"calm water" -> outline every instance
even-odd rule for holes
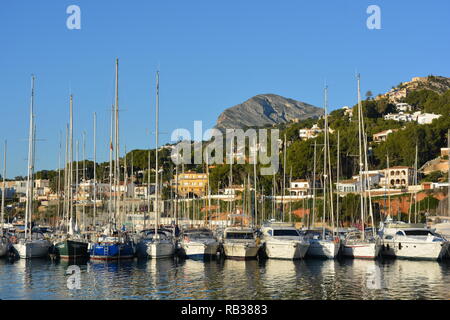
[[[54,263],[49,260],[27,260],[21,259],[13,263],[0,259],[0,299],[7,299],[450,299],[450,262],[392,260],[386,261],[344,260],[317,260],[281,261],[274,260],[254,261],[214,260],[210,262],[202,262],[190,260],[174,260],[170,259],[141,261],[133,260],[116,263],[105,263],[89,262],[79,265],[81,269],[81,289],[71,290],[66,287],[69,276],[65,274],[69,264],[65,262]],[[368,279],[375,279],[374,286]]]

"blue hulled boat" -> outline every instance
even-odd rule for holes
[[[108,260],[129,259],[134,257],[135,253],[134,243],[130,240],[126,234],[120,236],[104,236],[100,237],[98,243],[93,243],[90,249],[90,259],[95,260]]]

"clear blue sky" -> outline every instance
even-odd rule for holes
[[[155,72],[159,65],[161,74],[160,121],[162,143],[169,142],[171,132],[178,127],[193,130],[193,120],[203,120],[205,129],[213,126],[219,114],[226,108],[242,102],[256,94],[273,93],[322,106],[322,92],[325,78],[330,88],[330,103],[333,108],[355,104],[356,98],[355,69],[362,73],[362,91],[372,90],[375,94],[387,91],[392,86],[416,76],[437,75],[450,76],[450,4],[449,0],[421,1],[342,0],[338,1],[260,0],[126,1],[86,0],[85,1],[2,1],[0,13],[0,107],[0,150],[3,154],[3,140],[8,139],[8,178],[26,174],[28,115],[30,95],[30,74],[36,74],[36,95],[37,137],[36,170],[57,168],[60,130],[64,136],[68,113],[68,97],[71,89],[75,102],[74,137],[81,140],[82,130],[87,132],[87,157],[92,159],[92,113],[98,112],[98,161],[108,160],[109,111],[114,95],[114,58],[119,57],[120,64],[121,150],[126,143],[128,150],[154,146],[154,133]],[[71,3],[81,7],[81,30],[67,30],[66,25],[66,9]],[[366,28],[367,8],[371,3],[381,7],[382,30],[370,30]]]

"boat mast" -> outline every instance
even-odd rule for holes
[[[68,183],[68,162],[69,164],[68,155],[68,134],[69,128],[67,122],[66,124],[66,131],[65,152],[65,160],[64,181],[64,193],[63,214],[63,220],[62,218],[63,229],[67,232],[66,226],[67,228],[68,224],[67,225],[68,218],[68,196],[69,192]]]
[[[148,212],[150,213],[151,202],[150,197],[150,188],[151,170],[151,156],[150,147],[149,145],[148,156],[148,175],[147,173],[148,178],[147,189],[147,202]],[[146,227],[146,211],[144,211],[144,226],[143,228],[145,231]]]
[[[362,232],[362,240],[366,239],[365,238],[364,219],[364,192],[363,171],[364,169],[362,149],[363,148],[362,143],[362,107],[360,89],[360,76],[358,73],[357,78],[358,104],[358,126],[359,148],[359,168],[360,200],[360,204]]]
[[[448,199],[447,210],[447,215],[450,216],[450,128],[448,131],[448,146],[447,144],[448,152],[448,188],[447,187],[448,191],[447,198]]]
[[[62,134],[60,130],[59,152],[58,157],[58,169],[57,196],[58,203],[57,210],[57,216],[55,222],[55,227],[57,227],[57,221],[60,216],[60,201],[61,175],[61,159],[62,139]]]
[[[27,180],[26,202],[25,223],[25,239],[31,238],[31,228],[28,234],[28,222],[31,226],[32,197],[33,169],[33,151],[34,129],[34,84],[35,78],[32,74],[32,84],[31,97],[30,108],[29,131],[28,159]]]
[[[315,139],[314,144],[314,152],[313,171],[313,195],[312,212],[312,216],[310,228],[314,228],[315,221],[316,199],[316,154],[317,146],[317,142]]]
[[[6,160],[7,146],[7,142],[5,139],[4,146],[4,157],[3,176],[3,190],[2,194],[1,211],[1,218],[0,236],[4,237],[3,236],[4,218],[5,205],[6,189]]]
[[[255,137],[254,150],[254,162],[253,166],[254,184],[254,213],[255,221],[254,225],[258,225],[258,220],[257,207],[258,209],[257,202],[257,179],[256,170],[257,156],[257,152],[256,139]]]
[[[417,169],[418,165],[418,145],[416,141],[415,163],[415,183],[416,187],[418,183]],[[415,223],[417,223],[418,208],[417,207],[417,191],[415,191]]]
[[[285,220],[285,211],[284,200],[285,192],[286,184],[285,186],[286,180],[286,133],[284,136],[284,141],[283,160],[283,177],[282,196],[282,201],[281,199],[282,205],[282,209],[283,223]]]
[[[323,177],[323,206],[322,227],[322,231],[323,235],[322,239],[325,239],[325,226],[326,204],[326,191],[327,191],[326,187],[328,174],[327,173],[328,162],[327,159],[327,142],[328,144],[327,137],[328,139],[327,133],[328,129],[327,116],[327,101],[328,89],[327,84],[324,89],[324,154]]]
[[[120,192],[119,188],[120,182],[120,161],[119,157],[120,153],[119,146],[119,103],[118,73],[119,63],[118,59],[116,59],[115,85],[115,207],[116,229],[117,227],[117,219],[121,224],[121,219],[120,210]]]
[[[95,231],[96,221],[96,213],[97,193],[97,188],[96,190],[97,185],[96,178],[97,178],[96,173],[96,165],[97,167],[96,160],[96,114],[94,111],[93,118],[93,130],[94,150],[94,166],[93,171],[94,169],[93,188],[93,196],[94,200],[93,215],[93,227]]]
[[[206,211],[207,216],[208,218],[208,224],[210,227],[211,223],[211,216],[210,212],[211,208],[211,192],[209,176],[209,154],[207,154],[206,157],[206,163],[207,181],[207,185],[208,199],[207,197],[208,203],[208,208]]]
[[[110,230],[113,221],[115,225],[115,216],[113,220],[112,218],[112,200],[113,178],[113,169],[112,165],[113,147],[113,133],[114,113],[114,105],[111,106],[110,138],[109,167],[109,207],[108,226],[108,230]]]
[[[72,229],[73,217],[73,194],[72,190],[73,178],[73,97],[71,93],[70,98],[70,102],[69,111],[70,115],[69,128],[69,181],[68,185],[69,191],[69,198],[68,202],[69,206],[70,222],[69,231],[70,233]]]
[[[79,201],[79,142],[77,138],[76,143],[76,169],[75,180],[76,178],[75,185],[75,193],[76,197],[75,208],[75,226],[79,227],[78,226],[78,212],[79,212],[78,208],[77,201]]]
[[[338,130],[337,135],[337,160],[336,179],[336,186],[339,186],[340,162],[340,134]],[[336,228],[339,228],[339,197],[340,199],[338,187],[336,187]]]
[[[158,235],[157,230],[159,223],[159,173],[158,175],[159,168],[158,155],[159,131],[158,133],[159,126],[158,128],[159,120],[159,69],[156,73],[156,110],[155,137],[155,168],[156,172],[155,181],[155,198],[156,202],[155,207],[155,235]]]
[[[84,130],[83,133],[83,146],[82,150],[83,154],[83,176],[82,174],[83,183],[86,183],[86,155],[85,150],[86,144],[85,140],[86,136],[86,132]],[[81,230],[85,231],[86,229],[85,225],[86,225],[85,217],[86,213],[85,206],[85,202],[83,199],[83,208],[82,217],[83,229]]]

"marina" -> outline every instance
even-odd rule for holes
[[[170,316],[264,316],[275,319],[270,300],[450,300],[450,82],[446,33],[450,25],[448,1],[407,5],[385,0],[378,4],[294,1],[196,2],[140,2],[130,5],[120,2],[78,0],[76,4],[16,1],[6,4],[1,22],[7,50],[2,50],[0,87],[0,300],[205,300],[156,305]],[[352,307],[332,308],[323,311],[356,313]],[[296,301],[294,313],[301,316],[306,308]],[[362,312],[386,312],[384,307],[368,307]],[[146,314],[157,314],[150,302],[145,302]],[[416,45],[405,47],[399,39],[414,39]],[[95,309],[117,311],[115,301],[113,306]],[[312,311],[325,317],[319,306]],[[18,313],[19,308],[3,308]],[[135,308],[118,308],[134,312]]]

